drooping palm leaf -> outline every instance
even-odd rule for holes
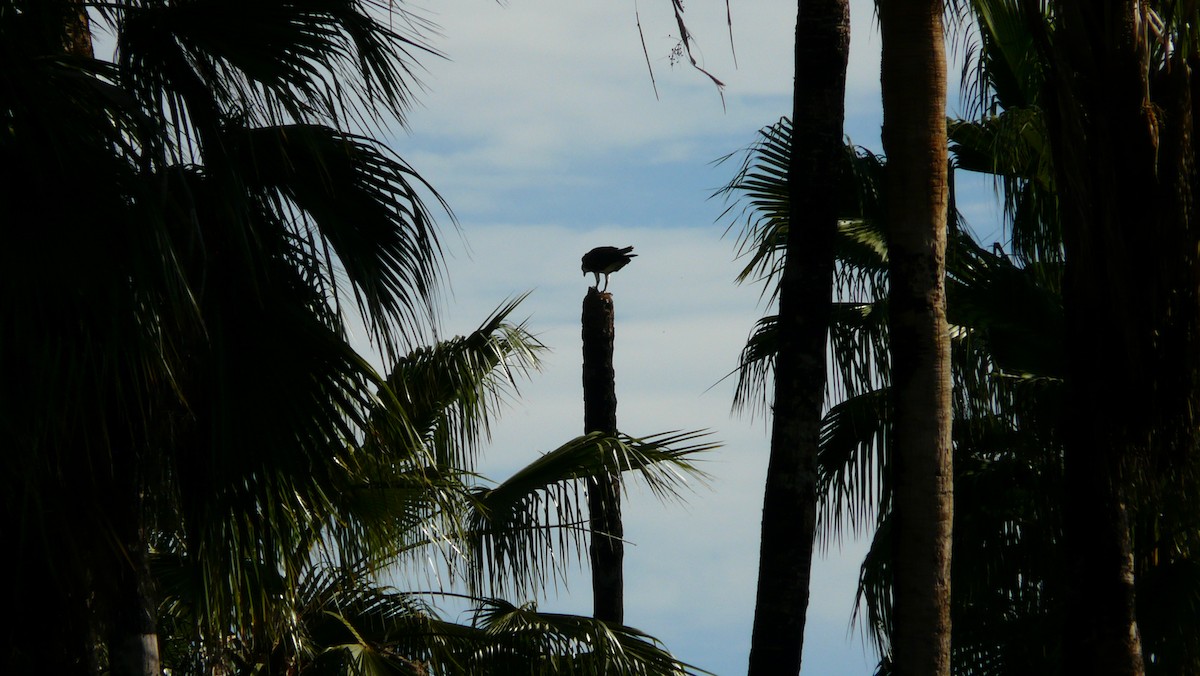
[[[969,119],[953,120],[949,127],[951,150],[958,168],[993,175],[1002,198],[1011,235],[1012,253],[1022,262],[1061,262],[1062,255],[1053,162],[1050,149],[1050,138],[1040,103],[1046,79],[1044,60],[1038,57],[1031,26],[1049,22],[1049,3],[1040,0],[1032,3],[1015,0],[973,0],[969,3],[974,32],[964,65],[963,95]]]
[[[202,139],[228,115],[242,116],[243,123],[254,126],[298,122],[327,122],[339,127],[398,119],[412,102],[416,53],[437,54],[422,39],[434,27],[397,4],[372,0],[284,0],[247,6],[233,0],[204,0],[184,3],[172,2],[120,3],[105,13],[118,37],[119,61],[132,89],[140,93],[149,108],[165,116],[170,124],[195,126]]]
[[[886,504],[887,491],[883,483],[886,476],[888,418],[887,389],[883,388],[849,398],[833,406],[823,418],[819,450],[820,484],[818,490],[824,507],[818,511],[817,531],[819,540],[823,546],[839,540],[846,527],[857,534],[874,525],[879,512]]]
[[[511,325],[506,320],[525,296],[521,296],[502,305],[471,334],[442,341],[428,348],[418,348],[397,362],[387,379],[387,386],[413,426],[423,434],[423,441],[435,466],[474,472],[479,444],[489,435],[491,419],[507,399],[517,395],[517,381],[539,367],[540,354],[546,348],[521,325]]]
[[[985,251],[963,234],[958,234],[956,243],[948,254],[948,309],[950,322],[975,334],[974,338],[986,341],[986,349],[995,367],[1010,375],[1062,377],[1064,326],[1062,300],[1057,288],[1061,266],[1035,263],[1019,267],[1005,256]]]
[[[242,574],[255,570],[255,578],[235,583],[249,588],[260,584],[273,591],[271,602],[255,615],[258,630],[225,647],[246,664],[269,662],[279,669],[305,663],[323,673],[355,674],[372,665],[398,673],[421,667],[432,673],[493,673],[500,662],[529,673],[557,673],[565,667],[588,673],[673,673],[686,668],[641,632],[584,618],[556,615],[543,616],[496,599],[474,599],[484,607],[509,609],[520,617],[468,627],[445,622],[417,595],[381,588],[375,581],[380,559],[396,561],[419,554],[416,545],[452,544],[460,534],[448,531],[433,539],[423,528],[433,509],[472,509],[474,514],[466,523],[482,524],[468,537],[501,543],[522,540],[525,529],[541,532],[565,529],[570,544],[574,524],[562,522],[571,510],[562,504],[529,508],[543,493],[567,494],[570,483],[589,474],[622,468],[652,477],[650,486],[660,491],[675,491],[684,474],[697,474],[686,458],[712,444],[685,444],[697,434],[671,434],[658,441],[593,436],[568,444],[495,488],[471,490],[451,476],[443,479],[450,493],[471,500],[433,504],[421,487],[429,475],[413,476],[409,495],[426,519],[407,521],[414,533],[412,541],[395,540],[388,554],[376,549],[363,558],[345,558],[353,551],[343,546],[326,554],[298,552],[293,583],[281,578],[276,566],[244,562]],[[163,555],[155,568],[174,621],[195,622],[207,616],[202,561]],[[227,640],[219,630],[191,649],[210,651]],[[539,573],[555,576],[568,561],[558,560]],[[480,515],[513,514],[523,509],[527,514],[504,521]],[[398,502],[398,485],[378,487]],[[513,575],[530,574],[526,566]],[[565,544],[554,556],[569,552]],[[386,509],[387,502],[369,501]]]
[[[641,438],[594,433],[576,438],[545,454],[493,488],[476,489],[467,531],[472,539],[470,570],[471,589],[490,590],[514,589],[518,593],[530,592],[530,584],[544,584],[565,574],[565,567],[578,558],[587,522],[579,479],[616,473],[633,473],[659,498],[676,497],[687,484],[687,477],[702,479],[703,475],[692,462],[691,456],[718,446],[714,442],[700,441],[707,432],[669,432]]]
[[[356,483],[341,490],[342,513],[353,516],[332,530],[343,552],[364,550],[388,551],[391,547],[437,546],[463,538],[459,512],[468,499],[468,481],[473,481],[478,446],[488,438],[490,422],[509,397],[516,394],[517,381],[536,369],[544,346],[522,326],[506,322],[522,298],[502,304],[475,332],[414,350],[398,361],[381,386],[377,408],[372,412],[364,449],[353,461]]]
[[[1044,65],[1037,55],[1033,36],[1029,30],[1029,20],[1044,20],[1050,3],[1040,0],[1032,3],[1019,0],[969,0],[960,3],[975,30],[966,36],[968,47],[963,63],[961,97],[965,104],[965,117],[972,119],[985,119],[1001,108],[1007,110],[1035,106],[1045,82]],[[1035,19],[1026,14],[1031,6],[1041,14]]]
[[[497,645],[473,655],[478,666],[487,665],[488,673],[497,668],[510,673],[557,674],[563,673],[580,674],[687,674],[708,673],[679,661],[650,636],[633,628],[585,617],[539,612],[532,606],[519,607],[502,601],[490,600],[481,605],[476,615],[477,624],[488,633],[502,639]]]
[[[349,408],[329,410],[309,430],[288,411],[282,411],[278,426],[255,432],[271,422],[271,395],[256,383],[277,381],[264,375],[263,368],[278,364],[283,376],[297,372],[296,361],[315,367],[318,357],[335,353],[329,345],[308,356],[295,353],[307,344],[302,333],[266,314],[272,326],[264,332],[263,351],[250,358],[245,381],[222,389],[230,407],[220,418],[245,414],[233,420],[241,434],[217,447],[229,453],[220,463],[192,467],[182,485],[182,505],[197,510],[185,512],[185,522],[213,524],[205,540],[217,548],[224,542],[253,542],[265,536],[282,547],[281,552],[256,552],[247,560],[265,559],[295,570],[294,558],[307,559],[310,549],[324,541],[336,544],[336,556],[364,556],[371,552],[397,552],[459,538],[454,521],[445,523],[442,516],[464,502],[469,468],[460,468],[452,461],[466,457],[453,445],[477,442],[486,432],[485,421],[513,380],[535,365],[540,344],[520,328],[504,323],[516,302],[505,305],[474,334],[417,350],[401,362],[386,382],[374,375],[358,385],[360,400],[346,402]],[[236,570],[226,571],[221,564],[237,566],[247,555],[232,553],[212,561],[212,579],[243,579]],[[320,437],[322,424],[339,424],[335,417],[347,415],[341,435]],[[338,401],[325,389],[312,393],[314,405]],[[236,515],[248,512],[265,512],[266,519],[243,522]],[[287,387],[292,402],[306,385],[303,378]],[[213,616],[225,615],[219,608],[237,605],[227,601],[214,607]],[[373,373],[364,363],[350,361],[365,374]],[[288,433],[299,435],[293,443],[286,443]],[[228,363],[233,356],[231,347],[224,358]],[[278,447],[283,457],[269,451]],[[360,359],[350,351],[348,360]]]
[[[830,394],[840,391],[854,393],[876,388],[886,363],[878,349],[882,342],[866,340],[870,333],[840,330],[837,325],[844,319],[856,324],[865,319],[879,319],[882,315],[869,313],[869,304],[880,297],[887,263],[879,217],[882,208],[879,189],[882,166],[881,159],[867,151],[847,145],[842,166],[829,168],[846,174],[839,200],[840,217],[836,242],[835,293],[837,297],[831,329],[831,353],[840,356],[830,380]],[[738,255],[749,259],[738,278],[739,283],[752,280],[763,285],[762,296],[773,302],[782,270],[788,211],[786,187],[791,138],[791,121],[786,118],[759,131],[761,139],[744,151],[741,165],[733,179],[716,194],[734,200],[725,213],[741,208],[734,222],[743,222],[738,238]],[[767,393],[775,346],[775,316],[768,316],[760,320],[739,359],[738,380],[733,406],[735,411],[764,412],[769,404]]]
[[[737,237],[737,253],[749,260],[736,280],[740,283],[751,281],[763,284],[763,297],[774,301],[779,276],[782,271],[782,256],[787,228],[788,198],[786,188],[791,139],[791,121],[783,117],[778,123],[759,130],[760,139],[743,151],[742,162],[733,179],[714,194],[734,201],[725,211],[726,216],[738,209],[734,222],[744,222]],[[882,252],[867,234],[878,221],[881,205],[878,184],[881,167],[880,159],[864,149],[846,145],[845,166],[829,167],[830,171],[845,172],[849,180],[843,182],[843,194],[839,195],[840,209],[838,259],[865,261]],[[862,274],[862,269],[851,266],[841,269],[841,273]],[[725,161],[735,155],[729,155],[719,161]]]
[[[417,190],[428,188],[410,166],[371,140],[318,125],[291,125],[238,130],[222,136],[229,162],[236,170],[238,179],[257,192],[273,211],[294,216],[289,226],[310,259],[323,262],[321,282],[337,303],[340,270],[350,284],[361,316],[389,359],[396,358],[400,347],[393,335],[399,335],[411,343],[422,335],[413,329],[428,324],[435,294],[440,252],[432,220]]]

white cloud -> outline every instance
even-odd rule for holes
[[[755,130],[791,112],[795,1],[769,0],[731,3],[737,67],[731,53],[724,2],[687,3],[687,20],[695,41],[694,52],[703,66],[727,84],[724,101],[706,77],[685,64],[671,65],[667,58],[679,35],[668,0],[645,0],[624,4],[576,0],[516,0],[505,5],[480,0],[472,2],[446,2],[431,8],[431,16],[442,26],[443,36],[432,41],[449,59],[425,59],[427,92],[409,118],[409,131],[394,138],[395,148],[449,196],[459,213],[486,212],[489,205],[503,204],[516,189],[568,190],[586,188],[576,182],[596,167],[622,161],[651,165],[699,167],[753,140]],[[856,142],[878,148],[878,40],[873,27],[871,0],[854,0],[846,130]],[[638,31],[639,16],[660,96],[654,97]]]

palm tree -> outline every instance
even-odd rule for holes
[[[495,378],[535,347],[526,335],[498,322],[474,344],[476,362],[452,363],[439,380],[420,381],[424,339],[433,323],[439,265],[437,235],[423,199],[434,194],[407,163],[358,131],[397,121],[408,105],[416,54],[436,54],[421,40],[422,22],[393,3],[373,0],[286,0],[248,5],[217,0],[126,0],[90,5],[71,0],[3,0],[0,4],[0,167],[0,207],[12,237],[0,257],[6,310],[0,320],[0,367],[6,375],[1,424],[14,450],[3,458],[4,527],[17,558],[15,603],[29,615],[6,639],[3,668],[14,673],[159,673],[159,602],[181,577],[195,593],[169,628],[224,659],[229,635],[257,650],[285,638],[288,660],[304,652],[289,610],[300,606],[305,575],[322,574],[322,561],[379,563],[426,527],[467,529],[449,505],[489,503],[462,487],[467,470],[461,456],[480,436],[479,407],[450,405],[495,391]],[[589,439],[580,446],[611,459],[571,464],[575,471],[642,469],[634,440]],[[93,27],[116,37],[116,59],[94,58],[80,47],[80,7],[88,6]],[[394,373],[384,378],[347,342],[353,316],[359,318]],[[548,532],[531,527],[483,530],[485,543]],[[563,639],[577,658],[582,644]]]
[[[206,594],[204,562],[173,539],[165,537],[154,563],[172,633],[168,641],[172,669],[197,673],[219,668],[235,673],[258,668],[270,673],[303,672],[353,674],[376,668],[385,673],[493,673],[500,662],[524,673],[552,673],[556,664],[569,664],[582,673],[681,673],[689,669],[644,633],[622,625],[538,612],[533,604],[516,605],[501,598],[505,593],[525,597],[542,592],[548,581],[562,577],[587,538],[579,482],[601,472],[634,472],[659,494],[675,495],[687,473],[696,473],[687,458],[710,447],[690,432],[638,439],[595,434],[571,440],[495,486],[480,485],[473,458],[497,409],[513,392],[517,378],[535,366],[540,346],[523,328],[504,321],[517,304],[509,303],[472,334],[419,349],[402,359],[387,378],[401,412],[423,431],[419,444],[392,437],[383,408],[375,414],[369,453],[357,459],[359,467],[343,468],[336,512],[316,516],[317,527],[297,537],[284,561],[243,560],[238,565],[256,571],[256,594],[267,599],[256,622],[240,628],[238,617],[215,614]],[[437,605],[449,596],[473,605],[473,622],[463,625],[441,618]],[[442,580],[436,592],[385,584],[386,577],[412,582],[433,573]],[[435,570],[424,567],[426,561],[440,561]]]
[[[795,52],[794,129],[790,139],[795,145],[788,168],[788,221],[796,226],[778,234],[786,251],[779,279],[779,348],[775,359],[771,449],[764,500],[757,593],[749,666],[750,675],[794,675],[800,672],[809,589],[816,506],[816,454],[825,387],[826,338],[833,281],[833,243],[837,220],[834,196],[840,178],[829,168],[836,166],[841,150],[846,72],[849,49],[849,9],[846,0],[798,2]]]
[[[95,16],[118,38],[116,62],[62,51],[68,34],[79,32],[79,2],[12,2],[0,6],[5,59],[3,164],[7,169],[2,208],[18,237],[5,251],[4,289],[10,302],[1,330],[7,379],[5,424],[20,451],[6,459],[6,524],[25,556],[18,575],[32,582],[16,601],[45,608],[48,618],[67,618],[59,635],[37,626],[14,640],[13,664],[61,658],[64,674],[102,656],[88,646],[105,645],[115,670],[155,670],[154,592],[147,583],[148,537],[157,514],[177,513],[194,548],[250,546],[252,539],[269,547],[286,541],[287,515],[327,502],[327,485],[311,480],[312,465],[333,462],[327,439],[361,445],[346,431],[364,420],[379,377],[346,346],[342,305],[348,290],[375,337],[389,350],[420,330],[435,292],[436,240],[412,169],[372,141],[338,129],[362,95],[362,110],[399,115],[408,99],[407,72],[419,38],[397,32],[354,2],[278,3],[238,9],[238,21],[229,23],[220,3],[121,2],[95,7]],[[213,515],[248,493],[275,507],[269,524],[244,522],[227,533]],[[242,578],[214,575],[214,599],[238,595]]]

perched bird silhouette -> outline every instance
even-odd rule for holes
[[[600,275],[603,274],[605,279],[604,291],[607,287],[609,274],[619,270],[629,263],[637,254],[629,253],[633,250],[632,246],[621,248],[609,246],[601,246],[593,249],[582,257],[582,270],[584,275],[591,273],[596,276],[596,286],[599,287]]]

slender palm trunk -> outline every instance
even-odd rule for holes
[[[847,0],[805,0],[799,3],[796,36],[792,151],[789,169],[790,212],[785,267],[780,285],[779,342],[775,365],[775,387],[771,449],[764,500],[757,597],[748,674],[792,676],[800,672],[809,589],[816,514],[817,455],[826,381],[826,344],[833,287],[833,246],[837,225],[837,171],[842,159],[845,80],[849,45],[849,13]]]
[[[883,143],[887,157],[887,201],[889,273],[889,330],[894,420],[892,445],[894,611],[891,649],[896,675],[931,676],[950,674],[950,570],[952,503],[950,344],[945,309],[945,263],[947,194],[946,79],[941,0],[881,0],[879,7],[882,42]]]

